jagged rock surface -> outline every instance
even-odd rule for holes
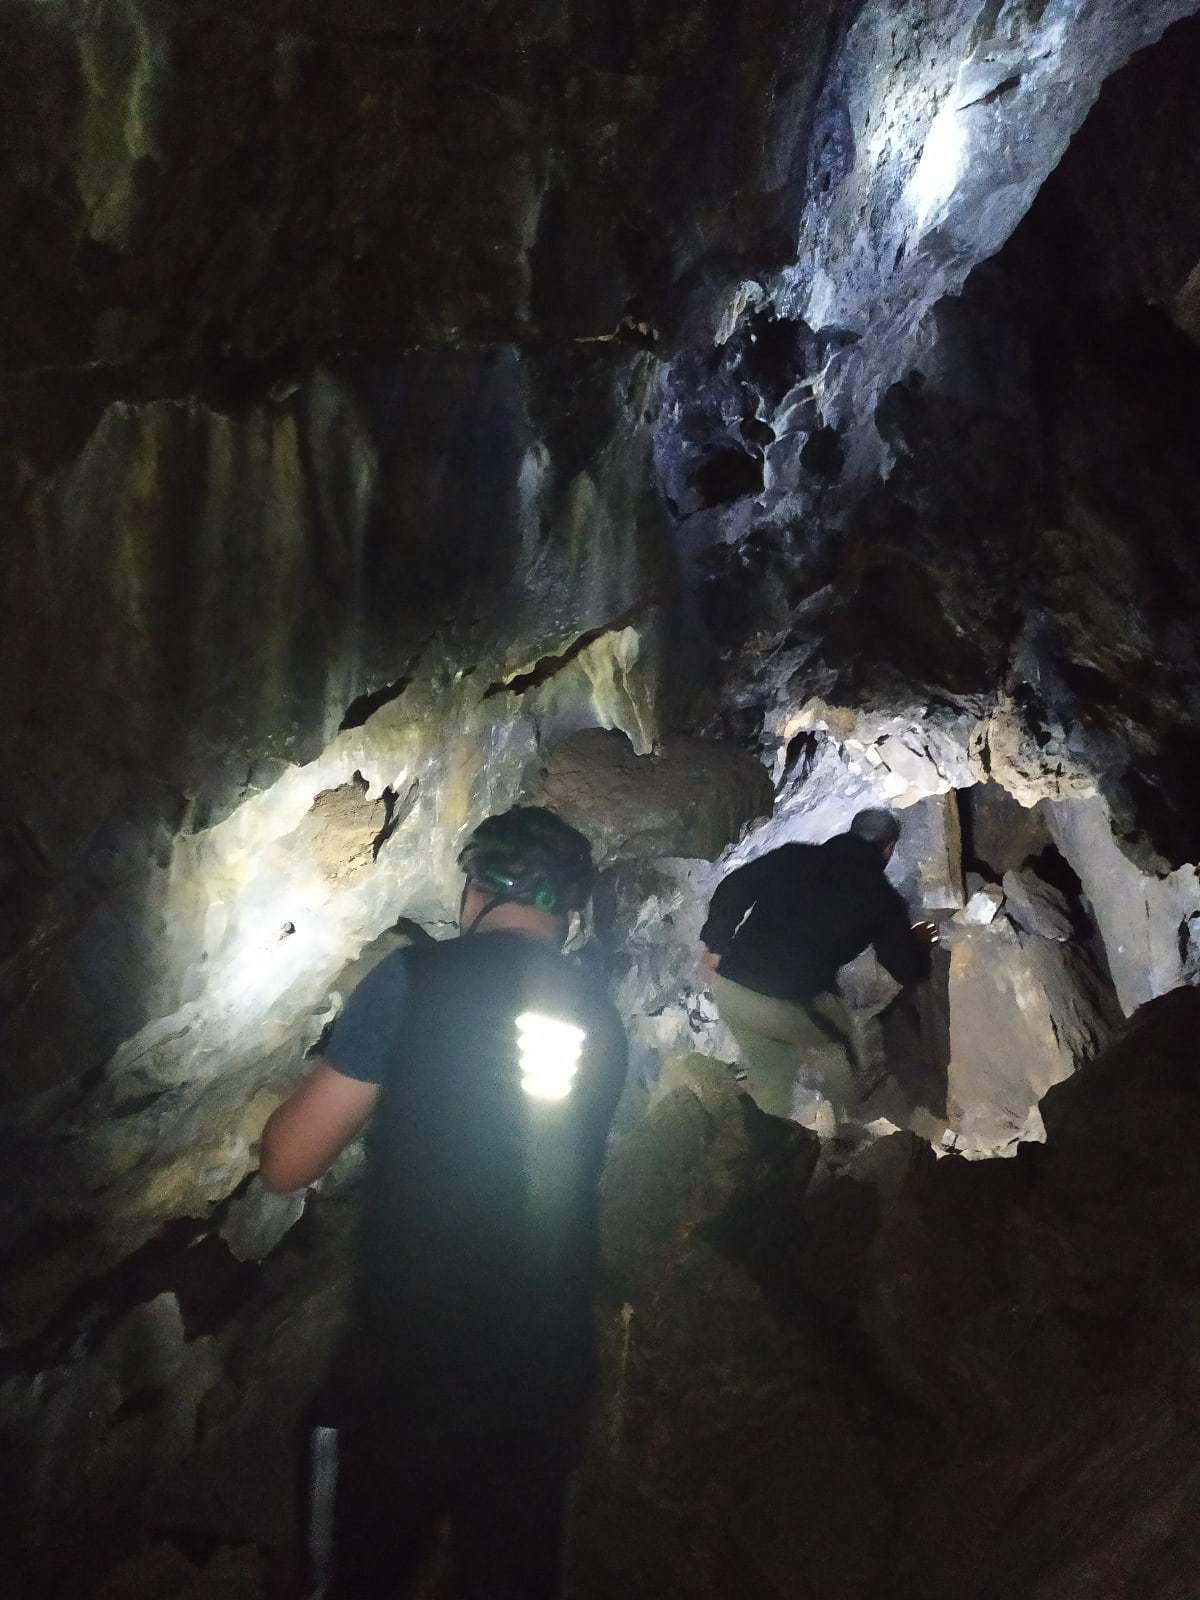
[[[1011,870],[1005,873],[1002,883],[1005,913],[1018,927],[1029,933],[1055,941],[1064,941],[1071,937],[1073,925],[1071,910],[1065,895],[1052,884],[1048,883],[1032,870]]]
[[[683,738],[665,739],[652,754],[639,757],[623,734],[587,729],[561,743],[549,757],[532,795],[582,830],[591,841],[597,860],[604,864],[623,858],[679,857],[714,860],[753,823],[768,818],[773,810],[774,788],[762,763],[722,742]]]
[[[770,1202],[781,1216],[798,1207],[816,1155],[815,1137],[757,1111],[720,1062],[693,1056],[669,1076],[667,1093],[613,1150],[606,1180],[606,1240],[611,1301],[606,1318],[606,1379],[583,1501],[574,1595],[704,1595],[751,1587],[764,1596],[790,1592],[798,1569],[822,1573],[831,1596],[861,1594],[877,1574],[885,1515],[877,1469],[850,1396],[838,1390],[835,1365],[809,1329],[773,1319],[749,1270],[727,1244],[757,1227],[753,1210]]]
[[[948,1070],[948,1116],[966,1151],[1014,1154],[1018,1139],[1036,1137],[1041,1127],[1035,1108],[1048,1089],[1091,1059],[1110,1036],[1119,1014],[1104,976],[1087,946],[1015,927],[1004,915],[987,926],[964,928],[953,940],[949,979],[950,1056]]]
[[[1194,1413],[1200,1388],[1195,1339],[1198,1294],[1193,1147],[1200,1117],[1200,995],[1183,989],[1145,1007],[1097,1062],[1050,1092],[1043,1105],[1049,1143],[1025,1146],[1017,1162],[941,1161],[908,1134],[878,1143],[824,1190],[800,1197],[794,1178],[802,1144],[765,1151],[754,1112],[707,1064],[663,1099],[616,1152],[609,1172],[607,1237],[612,1289],[604,1402],[587,1480],[575,1594],[739,1592],[752,1575],[755,1594],[823,1593],[883,1600],[1069,1600],[1083,1581],[1165,1600],[1185,1600],[1198,1550],[1188,1504],[1200,1480]],[[760,1433],[764,1407],[782,1409],[787,1425]],[[848,1497],[859,1515],[851,1528],[839,1521]]]

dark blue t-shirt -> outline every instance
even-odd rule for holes
[[[523,1408],[560,1409],[577,1401],[589,1376],[598,1184],[606,1141],[626,1069],[625,1031],[611,1003],[578,965],[548,946],[512,933],[490,933],[399,952],[384,959],[359,986],[333,1030],[325,1056],[339,1071],[382,1087],[367,1139],[368,1162],[357,1301],[362,1324],[388,1352],[389,1369],[413,1405],[460,1409],[465,1403],[492,1408],[520,1395]],[[578,1072],[570,1094],[559,1103],[541,1102],[524,1088],[516,1019],[530,1011],[576,1025],[583,1036]]]
[[[336,1020],[323,1057],[346,1076],[370,1084],[382,1084],[403,1024],[408,986],[406,959],[409,951],[400,949],[383,958],[356,987]]]

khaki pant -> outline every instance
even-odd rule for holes
[[[854,1070],[856,1057],[853,1019],[838,996],[824,992],[803,1003],[768,997],[716,974],[711,984],[719,1015],[738,1043],[741,1065],[747,1076],[744,1087],[763,1111],[779,1117],[792,1117],[797,1088],[816,1092],[830,1102],[836,1122],[851,1120],[857,1111],[858,1096]]]

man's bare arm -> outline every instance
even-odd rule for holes
[[[281,1194],[305,1187],[321,1176],[344,1147],[360,1132],[376,1106],[380,1091],[379,1086],[346,1076],[326,1062],[321,1062],[302,1085],[272,1113],[264,1128],[261,1142],[260,1177],[267,1188]]]

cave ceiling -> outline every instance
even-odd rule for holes
[[[9,107],[0,171],[11,242],[0,275],[1,375],[14,457],[4,582],[12,628],[7,716],[31,780],[61,791],[65,765],[29,725],[100,746],[96,822],[127,799],[117,768],[137,772],[217,815],[260,762],[306,760],[433,655],[487,687],[519,678],[595,633],[664,604],[687,637],[696,679],[723,689],[662,708],[662,721],[792,734],[795,711],[821,694],[836,709],[916,710],[947,697],[974,719],[1000,703],[996,761],[1030,790],[1103,791],[1125,831],[1175,865],[1200,853],[1169,792],[1186,778],[1194,735],[1143,727],[1124,663],[1098,661],[1106,597],[1069,598],[1081,547],[1109,543],[1102,571],[1171,585],[1185,554],[1172,528],[1186,418],[1129,453],[1151,521],[1146,555],[1075,494],[1096,431],[1061,390],[1071,373],[1093,407],[1107,358],[1115,408],[1131,403],[1119,369],[1131,300],[1162,308],[1170,328],[1194,327],[1198,246],[1189,206],[1192,33],[1111,88],[1022,240],[1007,244],[1115,71],[1196,7],[1189,0],[922,4],[558,5],[183,7],[110,0],[92,5],[10,5],[2,88]],[[1135,616],[1129,653],[1164,638],[1175,703],[1192,664],[1168,619]],[[1157,388],[1190,358],[1159,325]],[[602,528],[584,561],[565,549],[589,520]],[[774,667],[766,683],[747,644],[767,639]],[[540,537],[549,578],[521,556]],[[1039,775],[1048,741],[1062,771]],[[512,577],[533,607],[502,592]]]

